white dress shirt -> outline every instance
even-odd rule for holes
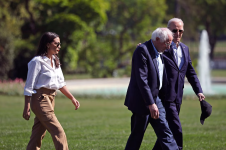
[[[173,44],[172,48],[173,47],[175,59],[176,59],[179,70],[181,69],[184,63],[184,59],[182,51],[180,44],[177,49],[176,44],[172,42],[172,46]]]
[[[160,85],[159,89],[163,88],[162,87],[163,76],[164,64],[163,65],[161,57],[162,53],[159,53],[158,62],[159,73],[160,79]]]
[[[53,65],[53,68],[51,65],[51,61],[48,57],[44,56],[35,56],[28,64],[28,70],[27,79],[24,90],[24,95],[31,96],[36,93],[36,90],[34,89],[39,89],[42,87],[49,89],[53,89],[56,90],[61,88],[67,84],[64,81],[64,77],[61,69],[60,66],[57,68],[55,67],[54,56],[51,57],[53,57],[52,61]]]
[[[163,76],[164,64],[163,65],[162,60],[160,56],[162,53],[159,53],[155,47],[153,43],[152,43],[155,53],[157,59],[157,63],[159,72],[159,78],[160,84],[159,89],[163,88],[162,87]]]

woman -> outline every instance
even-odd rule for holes
[[[32,129],[32,133],[26,150],[31,150],[40,149],[42,140],[45,136],[46,130],[51,134],[56,150],[67,150],[68,146],[66,136],[64,131],[61,125],[57,119],[54,112],[54,101],[57,89],[59,89],[64,95],[70,99],[75,106],[75,111],[80,107],[79,103],[68,90],[65,83],[59,60],[57,56],[61,48],[60,43],[60,39],[58,35],[54,33],[50,32],[45,32],[41,38],[38,49],[37,54],[28,64],[28,71],[26,84],[24,89],[25,101],[23,116],[24,119],[29,120],[30,116],[30,106],[35,115],[34,124]]]

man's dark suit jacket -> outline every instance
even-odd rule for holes
[[[181,43],[180,44],[184,59],[184,63],[180,71],[176,62],[172,46],[171,46],[169,50],[164,51],[163,56],[166,70],[168,79],[168,86],[166,95],[164,101],[172,102],[174,101],[179,104],[183,103],[182,102],[183,93],[184,83],[185,76],[186,76],[191,85],[193,89],[196,94],[201,93],[202,93],[202,89],[200,85],[200,83],[197,77],[197,75],[192,65],[192,62],[190,58],[189,49],[185,44]]]
[[[125,104],[133,113],[142,114],[150,114],[150,112],[148,106],[156,102],[156,99],[158,94],[160,98],[164,96],[164,92],[166,89],[166,85],[163,83],[167,83],[167,79],[166,74],[165,67],[164,65],[163,82],[161,90],[161,94],[159,94],[159,89],[160,84],[159,79],[159,73],[158,69],[157,60],[154,49],[152,45],[151,40],[150,40],[146,42],[137,47],[135,51],[134,52],[132,60],[132,68],[130,81],[127,92],[124,105]]]

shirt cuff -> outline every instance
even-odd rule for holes
[[[36,90],[29,90],[25,89],[24,91],[24,95],[27,96],[33,96],[31,95],[37,93]]]
[[[63,82],[59,84],[59,89],[60,89],[66,85],[66,82]]]

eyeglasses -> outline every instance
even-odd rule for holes
[[[172,31],[173,33],[177,33],[178,30],[179,33],[183,33],[184,31],[185,30],[181,30],[173,29]]]
[[[170,46],[171,44],[172,43],[167,43],[165,42],[166,47]]]
[[[57,44],[57,48],[58,47],[62,44],[59,42],[53,44]]]

